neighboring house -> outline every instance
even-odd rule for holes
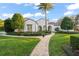
[[[43,19],[42,18],[36,21],[32,19],[28,18],[25,18],[25,22],[24,25],[25,23],[24,28],[24,32],[31,32],[44,31],[45,29],[45,20]],[[54,25],[53,24],[49,24],[51,23],[47,20],[47,30],[54,31],[53,29]]]
[[[76,30],[74,31],[79,31],[79,15],[77,16],[78,15],[74,15],[70,16],[66,16],[72,19],[70,20],[72,20],[75,25],[76,23],[76,26],[74,27],[75,28],[70,31]],[[60,28],[62,30],[60,27],[62,20],[63,19],[59,19],[57,22],[56,26]],[[54,26],[55,26],[55,25],[54,24]]]
[[[74,29],[75,31],[79,31],[79,15],[72,15],[74,16],[69,16],[72,20],[75,26]]]

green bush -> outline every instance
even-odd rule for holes
[[[4,31],[4,27],[0,27],[0,31]]]
[[[43,34],[40,32],[26,32],[25,31],[24,36],[38,36]]]
[[[73,50],[79,49],[79,37],[71,36],[70,39],[70,43],[72,47]]]
[[[57,33],[61,33],[65,34],[63,33],[68,34],[79,34],[79,32],[75,32],[65,31],[57,31]]]
[[[40,32],[8,32],[7,35],[15,35],[28,36],[38,36],[47,35],[51,33],[50,31],[42,31]]]
[[[9,18],[5,20],[4,23],[4,28],[5,32],[13,32],[15,30],[13,29],[12,28],[11,24],[12,20]]]

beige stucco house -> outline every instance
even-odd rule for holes
[[[36,21],[32,19],[28,18],[25,18],[24,27],[24,32],[28,32],[29,31],[34,32],[38,32],[36,31],[43,30],[41,31],[45,30],[45,20],[42,18]],[[54,25],[49,22],[51,21],[47,20],[46,23],[47,21],[47,30],[55,31],[54,30]]]

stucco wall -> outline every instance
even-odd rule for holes
[[[24,28],[25,33],[27,30],[28,32],[27,28],[27,24],[32,24],[32,32],[34,32],[38,31],[38,26],[36,22],[32,20],[29,20],[25,21],[24,25],[25,23]]]
[[[55,29],[54,25],[51,24],[47,25],[52,27],[51,30],[51,31],[55,31]]]
[[[37,21],[38,25],[42,27],[42,31],[43,29],[44,31],[45,21],[44,19],[40,19],[38,20]],[[47,19],[47,26],[48,28],[48,23],[49,21]]]
[[[40,29],[37,27],[41,26],[43,31],[45,28],[44,29],[45,24],[45,20],[44,19],[40,19],[36,21],[29,19],[27,20],[26,20],[24,24],[26,24],[24,26],[24,30],[25,32],[28,31],[27,26],[29,24],[33,25],[32,26],[32,32],[36,32]],[[52,24],[48,24],[49,22],[47,19],[47,29],[48,31],[48,26],[51,26],[52,27],[51,31],[54,31],[55,29],[54,25]]]

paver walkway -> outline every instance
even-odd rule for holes
[[[49,52],[48,47],[49,49],[48,44],[49,46],[49,41],[52,35],[54,35],[54,33],[51,34],[44,37],[40,37],[41,40],[34,49],[31,54],[31,56],[49,56]]]

